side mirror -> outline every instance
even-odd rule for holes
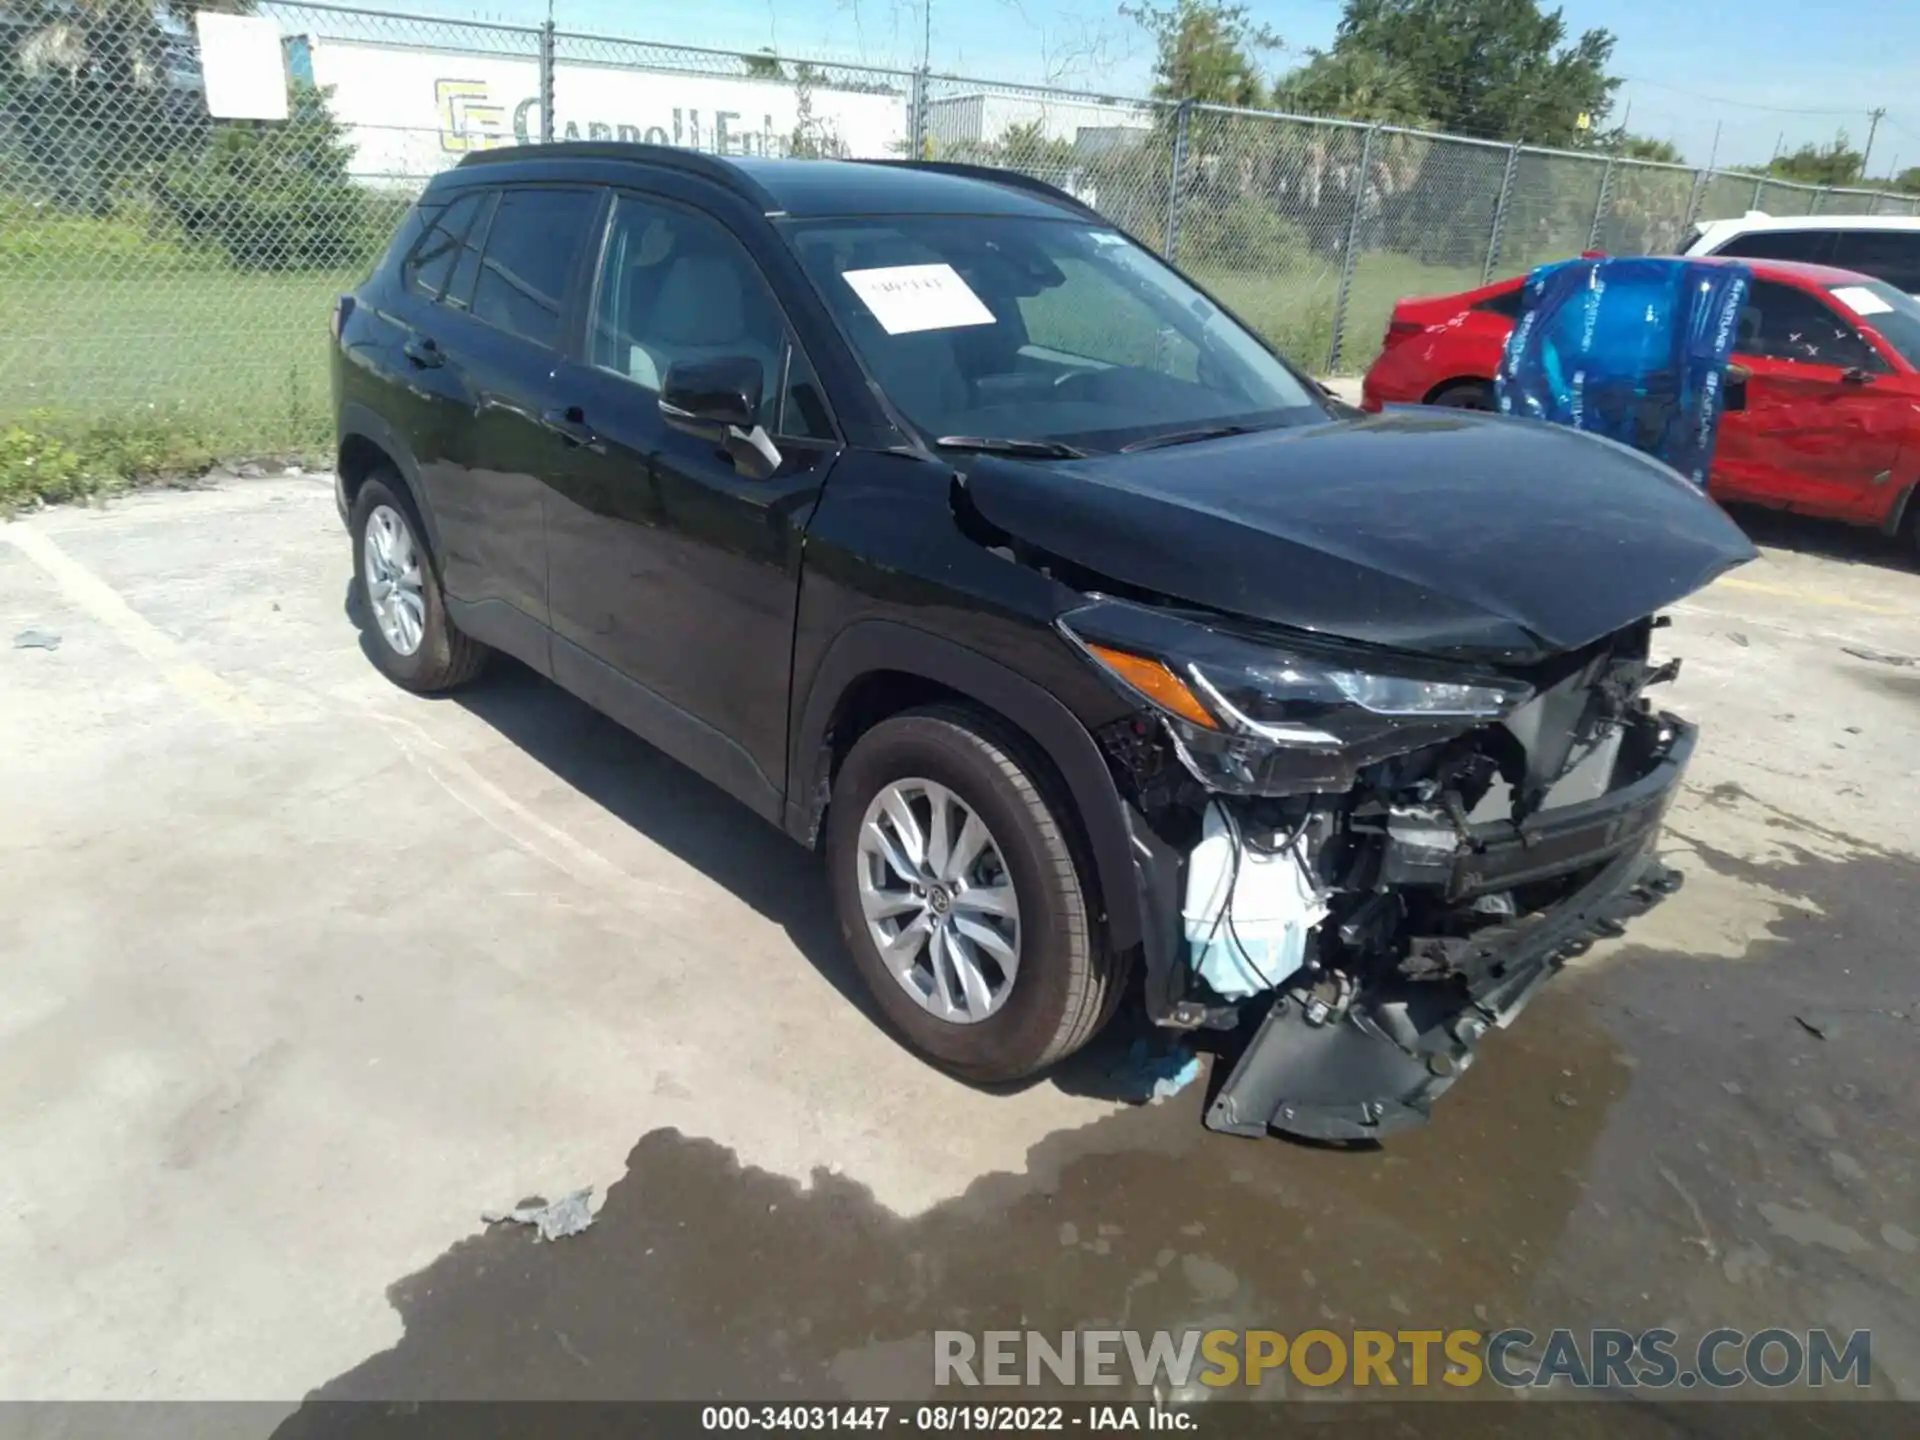
[[[757,419],[763,394],[764,376],[762,362],[749,356],[724,356],[701,360],[676,362],[667,370],[658,404],[663,420],[681,432],[718,443],[732,459],[738,471],[747,478],[764,479],[772,475],[783,459]]]
[[[1856,366],[1847,368],[1841,375],[1841,383],[1851,386],[1862,386],[1870,383],[1873,377],[1869,370]]]

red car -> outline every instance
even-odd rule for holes
[[[1890,285],[1856,273],[1810,264],[1746,260],[1755,280],[1740,322],[1727,409],[1721,420],[1709,490],[1716,497],[1834,518],[1899,534],[1920,550],[1920,504],[1912,500],[1920,469],[1920,303]],[[1392,402],[1494,409],[1493,377],[1520,306],[1524,276],[1461,294],[1404,300],[1395,307],[1381,353],[1364,380],[1363,407],[1375,411]]]

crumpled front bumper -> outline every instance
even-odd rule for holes
[[[1675,733],[1661,756],[1639,780],[1593,802],[1538,814],[1510,844],[1477,848],[1470,861],[1473,890],[1538,875],[1543,859],[1563,870],[1605,862],[1603,869],[1512,937],[1477,954],[1476,983],[1408,982],[1397,1036],[1359,1003],[1339,1019],[1316,1024],[1296,999],[1278,996],[1208,1110],[1208,1128],[1241,1135],[1263,1135],[1272,1130],[1320,1140],[1374,1139],[1427,1120],[1433,1102],[1467,1070],[1487,1029],[1509,1025],[1543,984],[1597,937],[1613,935],[1680,886],[1681,876],[1655,856],[1659,829],[1693,751],[1696,730],[1673,716],[1658,717]],[[1586,863],[1572,865],[1585,849]]]

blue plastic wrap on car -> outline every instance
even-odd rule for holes
[[[1750,285],[1750,271],[1739,265],[1640,257],[1559,262],[1532,271],[1524,287],[1523,309],[1506,346],[1495,384],[1502,413],[1540,419],[1608,437],[1659,459],[1700,486],[1707,484],[1726,384],[1726,371]]]

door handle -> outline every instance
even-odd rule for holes
[[[583,408],[577,405],[549,409],[542,413],[542,423],[559,434],[564,442],[570,445],[587,446],[595,445],[599,438],[596,431],[586,420]]]
[[[404,355],[415,365],[422,368],[434,368],[444,365],[446,357],[434,340],[428,337],[409,338],[402,346]]]

